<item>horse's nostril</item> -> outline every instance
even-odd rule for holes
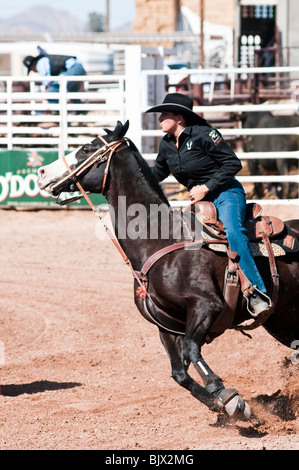
[[[46,174],[45,170],[41,168],[42,169],[38,169],[38,174],[40,178],[44,178]]]

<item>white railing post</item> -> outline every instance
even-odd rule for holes
[[[7,93],[6,91],[7,99],[7,137],[8,141],[7,146],[8,150],[12,150],[13,146],[13,121],[12,96],[13,98],[12,91],[12,80],[7,80]]]
[[[164,98],[164,82],[163,77],[155,77],[149,81],[149,76],[144,74],[143,72],[154,67],[157,70],[163,71],[164,61],[164,55],[161,48],[156,48],[137,46],[127,46],[125,53],[126,75],[126,100],[127,118],[130,122],[129,132],[128,133],[134,142],[138,149],[142,150],[142,138],[143,118],[142,114],[144,110],[145,103],[149,101],[150,97],[160,99]]]
[[[142,46],[128,46],[125,50],[125,65],[126,87],[126,119],[128,119],[130,123],[128,135],[135,144],[137,148],[141,149],[142,120],[141,109],[141,96],[142,82],[141,78],[142,62]]]
[[[67,80],[64,76],[60,81],[59,92],[60,114],[60,128],[59,151],[59,155],[60,157],[64,155],[68,148],[68,131],[67,108]]]

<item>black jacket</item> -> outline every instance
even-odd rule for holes
[[[189,190],[194,186],[200,184],[205,184],[211,192],[212,191],[230,180],[241,170],[242,166],[240,161],[230,147],[223,139],[220,132],[210,126],[194,125],[184,129],[179,138],[179,148],[176,147],[174,136],[165,135],[161,141],[156,163],[152,170],[158,181],[161,181],[171,174],[182,184]]]
[[[67,59],[72,58],[76,59],[76,57],[74,56],[60,55],[51,54],[47,54],[49,55],[39,55],[38,60],[43,57],[48,57],[48,58],[50,62],[51,75],[56,76],[58,76],[61,72],[66,71],[66,67],[65,64]]]

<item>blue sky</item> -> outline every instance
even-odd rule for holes
[[[7,0],[6,2],[2,2],[0,13],[0,19],[4,19],[15,14],[19,13],[32,7],[33,6],[44,5],[49,6],[55,9],[63,10],[67,11],[77,17],[83,22],[87,22],[89,13],[94,11],[94,12],[106,14],[106,0],[25,0]],[[110,0],[110,25],[112,29],[116,28],[133,20],[135,15],[135,0]]]

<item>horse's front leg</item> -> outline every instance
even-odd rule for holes
[[[170,360],[172,371],[172,378],[181,386],[185,388],[196,398],[205,405],[212,411],[219,412],[221,407],[215,402],[215,396],[204,387],[199,384],[187,373],[190,363],[184,356],[184,336],[169,333],[161,329],[160,334],[160,338]]]
[[[213,303],[207,299],[201,298],[199,304],[188,312],[188,319],[184,344],[184,360],[191,362],[203,381],[206,390],[214,396],[215,402],[218,406],[226,411],[229,416],[238,419],[242,419],[249,420],[251,413],[249,405],[240,397],[235,389],[229,388],[225,388],[221,378],[214,373],[202,357],[201,352],[201,348],[205,341],[205,338],[215,318],[214,314],[208,314],[205,312],[211,312],[211,307],[213,307]]]

